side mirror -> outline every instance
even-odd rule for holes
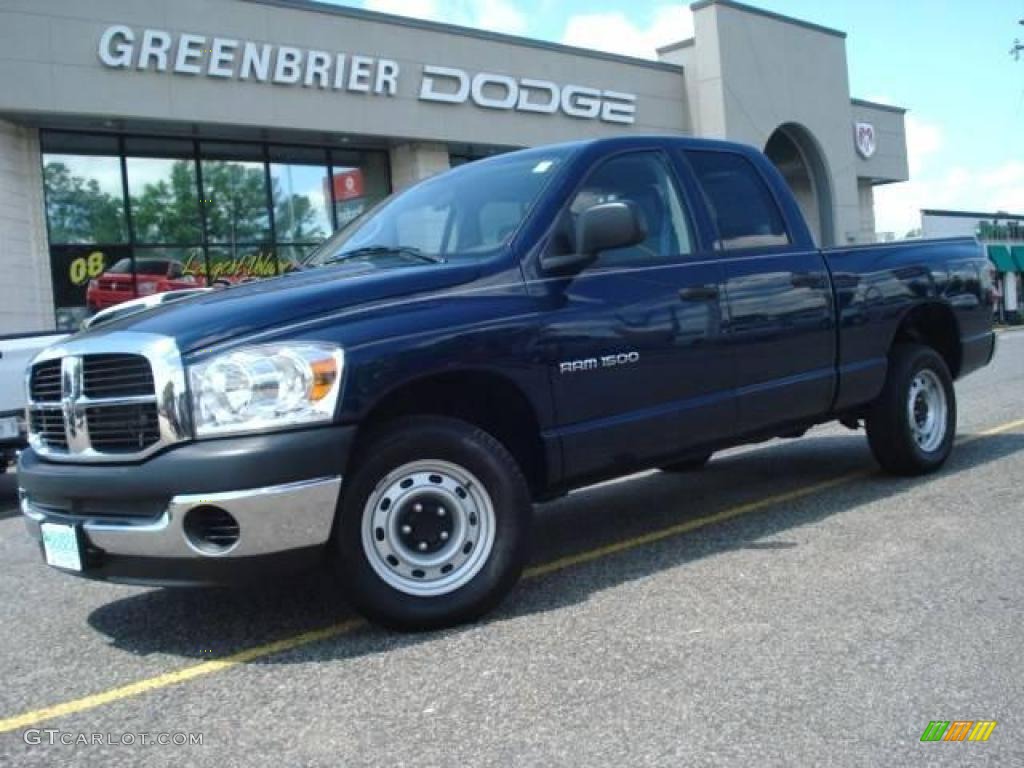
[[[647,236],[647,231],[637,207],[634,203],[625,201],[600,204],[590,207],[581,214],[577,223],[576,243],[578,252],[594,257],[604,251],[635,245],[643,241]]]
[[[595,205],[583,211],[578,217],[575,236],[576,247],[575,253],[544,257],[541,262],[542,269],[549,274],[566,274],[581,270],[585,266],[594,261],[600,252],[634,245],[643,241],[647,236],[646,228],[636,205],[626,200]]]

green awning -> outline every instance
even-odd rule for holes
[[[1011,254],[1010,247],[1006,245],[994,244],[987,245],[987,253],[989,258],[994,264],[999,272],[1010,273],[1020,271],[1017,264]]]
[[[1024,272],[1024,245],[1015,245],[1011,247],[1011,252],[1014,260],[1017,266],[1017,271]]]

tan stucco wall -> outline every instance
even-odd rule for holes
[[[0,335],[51,329],[55,326],[47,242],[46,237],[38,132],[34,129],[0,120],[0,276]]]
[[[695,4],[695,37],[693,45],[673,46],[663,52],[661,59],[685,67],[689,107],[696,135],[744,142],[763,150],[772,133],[783,124],[801,125],[812,136],[827,169],[831,189],[834,242],[838,245],[868,240],[864,225],[868,214],[861,209],[873,199],[858,190],[858,177],[874,174],[881,179],[906,178],[906,152],[902,113],[862,107],[855,113],[850,98],[844,34],[722,0]],[[858,118],[877,122],[880,149],[872,161],[863,161],[855,151],[854,124]]]

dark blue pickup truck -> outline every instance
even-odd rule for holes
[[[212,584],[295,566],[329,565],[361,612],[388,626],[423,629],[473,619],[496,604],[518,579],[528,550],[532,503],[583,485],[648,468],[697,470],[720,448],[802,432],[832,419],[865,431],[883,469],[908,476],[936,470],[951,452],[957,418],[953,381],[987,364],[994,354],[991,268],[973,239],[956,239],[819,250],[782,178],[758,151],[734,144],[678,138],[630,137],[525,150],[474,163],[429,179],[383,202],[323,245],[300,271],[157,308],[70,338],[36,357],[29,374],[30,448],[20,456],[19,477],[23,514],[48,564],[83,576],[131,583]]]

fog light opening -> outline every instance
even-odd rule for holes
[[[186,513],[183,523],[184,532],[187,540],[194,549],[204,555],[221,555],[227,553],[237,545],[240,537],[240,530],[238,522],[227,510],[213,505],[201,505],[191,509]]]

